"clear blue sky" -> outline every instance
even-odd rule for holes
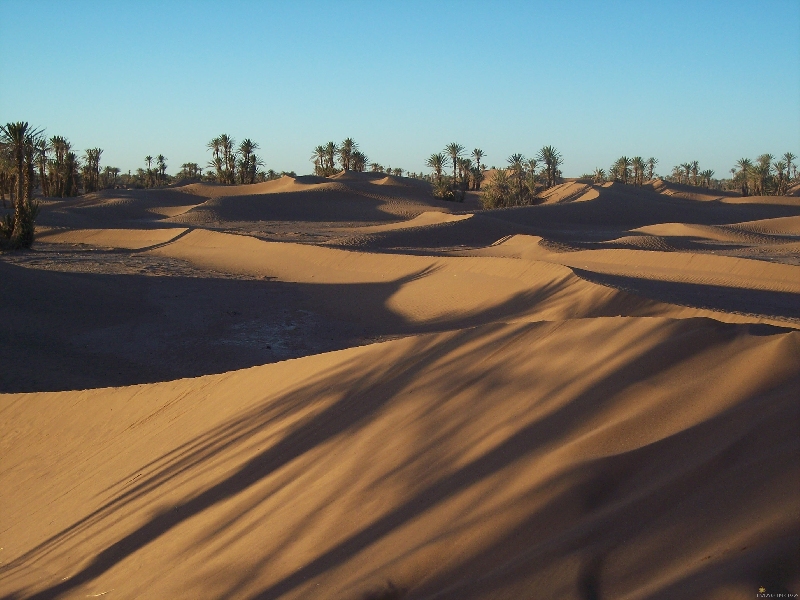
[[[659,158],[658,172],[668,173],[673,165],[692,159],[724,176],[739,157],[800,151],[800,2],[792,0],[662,2],[642,0],[631,2],[335,2],[222,2],[74,1],[0,0],[0,122],[26,120],[54,135],[64,135],[79,149],[103,147],[102,164],[132,169],[142,166],[145,154],[165,154],[172,174],[185,162],[208,162],[207,141],[221,133],[257,141],[268,169],[311,172],[309,157],[315,145],[352,136],[371,159],[387,166],[423,171],[425,158],[453,141],[486,151],[486,163],[500,165],[515,151],[532,157],[543,145],[554,144],[565,157],[564,174],[572,177],[608,165],[621,155]]]

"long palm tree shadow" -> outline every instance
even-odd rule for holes
[[[682,353],[662,353],[664,349],[661,345],[638,357],[585,392],[575,401],[522,429],[491,450],[450,474],[442,478],[390,513],[380,518],[298,570],[253,597],[263,600],[278,598],[310,579],[345,562],[397,528],[477,482],[508,466],[534,449],[546,447],[564,434],[563,420],[576,424],[590,419],[603,406],[603,399],[610,397],[661,369],[665,369],[703,351],[719,340],[696,339],[696,344],[688,348]]]
[[[271,423],[287,417],[300,408],[294,401],[295,396],[301,398],[308,394],[312,397],[318,394],[308,392],[314,388],[313,384],[288,397],[283,397],[241,415],[225,425],[177,447],[165,455],[130,472],[104,491],[120,490],[118,494],[110,501],[61,532],[46,540],[16,561],[3,566],[2,570],[12,568],[17,563],[47,554],[76,536],[83,533],[99,520],[156,490],[174,478],[191,472],[192,479],[202,476],[202,465],[218,454],[240,443],[255,432]],[[493,317],[516,312],[519,308],[548,298],[562,289],[560,284],[545,285],[540,291],[522,294],[512,299],[505,305],[489,309]],[[364,380],[356,381],[346,377],[336,376],[336,385],[325,384],[319,389],[327,391],[338,390],[341,394],[364,385]],[[436,271],[435,266],[407,275],[395,284],[395,289],[405,283],[418,280]],[[483,323],[485,319],[480,313],[460,319],[459,327]],[[414,327],[414,331],[440,331],[444,328],[440,323],[421,327]],[[319,377],[325,381],[327,376],[323,373]],[[148,471],[153,471],[150,475],[141,476]]]
[[[125,558],[197,514],[247,489],[313,448],[366,422],[435,360],[468,342],[482,339],[499,330],[500,325],[453,333],[444,341],[435,343],[422,339],[415,341],[409,351],[386,370],[378,364],[365,373],[357,371],[355,364],[345,365],[340,372],[328,374],[279,399],[278,404],[290,405],[318,395],[333,394],[338,399],[296,426],[271,447],[249,460],[230,476],[169,510],[156,515],[143,525],[109,546],[70,579],[40,592],[34,598],[56,597],[100,575]],[[275,597],[295,587],[304,580],[344,561],[403,523],[537,448],[545,446],[563,432],[563,419],[573,422],[583,421],[599,410],[605,398],[658,370],[685,359],[719,341],[706,335],[684,351],[661,354],[663,348],[659,347],[612,373],[569,405],[522,430],[494,449],[419,493],[415,499],[375,522],[264,592],[263,598]],[[256,411],[256,419],[248,425],[242,416],[222,426],[211,445],[194,449],[194,464],[199,465],[237,440],[242,441],[275,418],[275,412],[261,405]],[[2,569],[16,568],[50,550],[82,524],[76,524]],[[172,465],[167,465],[146,485],[137,491],[142,494],[155,489],[170,479]],[[459,363],[454,363],[437,374],[440,380],[451,380],[459,375]],[[91,518],[107,518],[121,505],[115,499]],[[721,328],[723,338],[730,334],[730,329]],[[691,322],[675,326],[691,328]],[[129,502],[132,497],[124,497],[120,502]],[[177,467],[184,470],[190,466],[184,464]],[[671,344],[686,344],[683,339]]]
[[[84,568],[68,580],[35,594],[30,598],[54,598],[97,577],[125,558],[193,516],[222,501],[250,487],[306,452],[366,420],[391,399],[396,388],[408,384],[438,354],[448,348],[453,349],[477,334],[473,331],[458,333],[442,344],[431,345],[423,341],[418,342],[404,360],[385,369],[377,367],[365,374],[341,372],[322,381],[293,392],[292,396],[302,398],[335,391],[342,395],[340,399],[302,423],[274,445],[248,461],[231,476],[178,505],[154,516],[146,523],[101,552]],[[66,535],[75,535],[75,527],[81,527],[84,523],[78,523],[14,561],[3,566],[1,572],[18,568],[35,557],[47,552]],[[88,517],[83,521],[109,516],[118,507],[113,501],[110,505],[98,510],[92,518]],[[242,439],[264,424],[258,422],[239,434]],[[392,382],[387,393],[387,380]],[[354,389],[353,395],[345,395]]]
[[[687,496],[714,493],[716,487],[709,484],[709,476],[736,481],[741,489],[740,499],[751,497],[752,480],[741,481],[739,458],[745,457],[748,463],[761,464],[762,485],[758,489],[779,488],[785,485],[785,471],[773,465],[781,458],[769,442],[780,428],[788,429],[797,419],[797,409],[788,390],[800,383],[796,376],[793,381],[777,383],[772,389],[760,391],[706,420],[638,448],[580,463],[508,503],[517,506],[546,486],[562,490],[498,539],[450,569],[425,582],[418,596],[427,600],[459,598],[466,592],[492,591],[501,580],[507,587],[512,580],[523,581],[541,565],[579,554],[585,557],[576,581],[582,599],[609,597],[602,593],[603,559],[651,530],[664,513],[686,504],[703,506],[696,497],[687,501]],[[722,528],[718,525],[739,519],[750,525],[757,509],[750,507],[750,513],[744,513],[739,502],[721,502],[708,501],[706,505],[713,508],[713,516],[683,514],[678,521],[684,526],[660,532],[661,543],[648,553],[640,553],[637,565],[627,567],[639,573],[656,567],[665,560],[664,552],[684,550],[687,530],[697,539],[713,540]],[[669,583],[652,597],[703,596],[706,591],[692,590],[690,582],[704,578],[710,564]],[[769,566],[791,555],[790,545],[781,539],[768,541],[769,551],[757,561]],[[726,555],[725,561],[750,563],[740,577],[759,568],[750,555],[744,561],[733,553]],[[792,447],[781,448],[786,462],[791,462],[799,449],[794,435]],[[519,539],[533,540],[530,545],[520,548]],[[566,528],[553,529],[553,523],[568,523]],[[719,445],[720,431],[726,431],[725,442]],[[726,491],[716,492],[728,499]],[[574,506],[583,509],[577,515]],[[686,448],[694,449],[688,457]]]

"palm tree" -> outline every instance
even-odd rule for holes
[[[15,209],[14,221],[16,226],[17,214],[17,208],[24,196],[25,186],[25,146],[32,130],[27,122],[14,122],[0,127],[0,136],[2,136],[3,145],[6,147],[11,159],[12,171],[15,183],[15,195],[13,201]]]
[[[442,173],[443,169],[446,165],[447,159],[445,155],[441,153],[436,154],[432,154],[426,161],[426,165],[434,170],[435,176],[435,181],[437,182],[441,180]]]
[[[214,181],[218,183],[224,183],[222,176],[224,166],[221,156],[215,156],[212,160],[208,162],[207,166],[214,169],[213,175],[209,173],[207,177],[213,178]]]
[[[351,163],[353,154],[357,149],[357,144],[353,139],[348,137],[342,143],[338,150],[338,154],[343,170],[348,172],[351,168]]]
[[[691,162],[685,162],[687,163],[683,163],[679,166],[684,170],[686,182],[687,186],[690,182],[690,177],[692,166]],[[681,182],[682,184],[682,179]]]
[[[472,156],[475,160],[476,167],[480,170],[482,169],[481,161],[485,154],[481,149],[477,148],[472,151]]]
[[[315,167],[315,175],[320,176],[324,176],[326,153],[325,147],[321,145],[317,145],[312,154],[311,159],[314,163]]]
[[[535,196],[537,184],[539,180],[539,176],[537,169],[539,162],[536,158],[530,158],[525,162],[526,172],[525,181],[531,196]]]
[[[741,180],[741,191],[743,196],[749,196],[749,188],[748,183],[753,165],[749,158],[741,158],[736,163],[740,170],[737,175]]]
[[[84,180],[84,187],[86,192],[98,191],[99,187],[100,166],[99,168],[100,158],[103,150],[99,148],[94,148],[85,150],[84,161],[84,171],[85,175]]]
[[[754,165],[752,172],[754,179],[754,194],[761,196],[767,195],[767,183],[770,177],[772,168],[771,164],[765,164],[760,162]]]
[[[539,153],[538,158],[544,162],[545,166],[547,186],[549,188],[556,184],[556,179],[559,173],[558,166],[562,164],[563,160],[560,154],[553,146],[544,146]]]
[[[700,185],[709,189],[711,185],[711,180],[714,174],[714,170],[704,170],[699,173]]]
[[[646,161],[648,172],[647,176],[649,181],[653,180],[654,168],[658,161],[655,157],[651,157]]]
[[[772,164],[778,176],[778,181],[776,186],[775,195],[783,195],[785,191],[786,187],[786,181],[784,176],[787,166],[784,161],[778,161]]]
[[[0,199],[2,199],[3,208],[6,208],[6,191],[8,190],[9,195],[13,197],[13,173],[14,171],[12,158],[8,146],[0,139]]]
[[[507,161],[512,172],[512,177],[516,185],[518,197],[522,195],[524,168],[525,158],[521,153],[516,153],[508,157]]]
[[[260,168],[265,165],[264,161],[254,153],[250,157],[248,168],[247,178],[251,184],[256,182],[256,180],[262,181],[266,179],[266,174]]]
[[[454,142],[447,145],[445,149],[451,160],[454,169],[453,174],[453,182],[455,182],[457,177],[456,173],[458,165],[458,161],[465,147],[457,143]]]
[[[630,176],[630,171],[632,164],[631,159],[626,156],[622,156],[613,164],[611,170],[615,181],[620,181],[624,184],[627,184]]]
[[[475,168],[477,172],[477,175],[473,174],[474,186],[475,191],[480,189],[480,185],[483,179],[483,174],[482,172],[483,168],[481,164],[481,160],[485,155],[483,151],[479,148],[475,148],[472,152],[472,156],[475,160]]]
[[[462,182],[462,186],[464,190],[469,189],[469,180],[472,174],[473,167],[472,162],[470,158],[460,158],[459,161],[459,171],[461,176]]]
[[[792,152],[786,152],[782,157],[786,163],[787,177],[787,183],[791,178],[792,162],[796,157]]]
[[[689,162],[692,175],[692,184],[696,186],[698,185],[698,174],[699,164],[697,160]],[[687,177],[688,180],[688,174]]]
[[[166,159],[163,155],[159,154],[156,159],[157,160],[158,174],[158,180],[163,184],[164,180],[166,179],[165,175],[166,169]]]
[[[601,168],[596,168],[594,174],[593,182],[596,184],[605,182],[606,175],[604,170]]]
[[[634,174],[634,185],[640,186],[643,184],[645,169],[645,162],[641,157],[637,156],[632,159],[631,162]]]
[[[223,170],[222,175],[225,182],[231,184],[235,183],[236,156],[233,150],[235,140],[226,134],[222,134],[218,137],[219,141]]]
[[[758,164],[754,169],[754,171],[757,176],[758,195],[766,195],[766,187],[771,174],[772,167],[771,163],[774,158],[773,155],[767,153],[759,156],[758,159]]]
[[[189,162],[181,165],[181,171],[175,176],[179,179],[185,178],[189,178],[193,179],[198,177],[200,169],[198,163]]]
[[[153,158],[153,157],[149,155],[145,157],[145,161],[147,165],[147,187],[151,187],[152,173],[151,165]]]
[[[116,186],[117,178],[120,172],[120,169],[115,167],[106,166],[103,170],[100,180],[100,188],[103,189],[112,188]]]
[[[31,128],[27,122],[13,122],[0,127],[0,139],[10,157],[16,184],[16,196],[14,202],[14,210],[13,219],[7,218],[0,227],[13,248],[30,247],[33,241],[34,231],[34,222],[38,212],[38,205],[32,202],[32,195],[35,166],[35,150],[42,132]]]
[[[353,171],[360,172],[364,171],[369,161],[368,157],[363,153],[359,150],[355,150],[353,153],[351,158]]]
[[[325,147],[325,159],[326,175],[335,173],[335,158],[338,153],[338,147],[334,142],[330,141]]]
[[[46,137],[40,136],[37,142],[36,146],[37,160],[39,169],[40,181],[42,189],[42,194],[45,198],[49,196],[49,190],[48,179],[46,174],[46,170],[48,159],[48,154],[52,149]]]
[[[49,163],[51,181],[50,186],[54,196],[64,197],[65,193],[66,177],[66,156],[71,148],[70,142],[65,138],[61,136],[53,136],[50,141],[54,152],[54,160]]]
[[[215,137],[207,144],[207,148],[212,150],[212,156],[215,158],[220,156],[221,148],[221,141],[220,137]]]
[[[247,138],[240,143],[238,150],[240,170],[239,168],[239,175],[240,183],[254,183],[257,169],[254,169],[252,164],[255,150],[259,149],[259,145],[248,138]]]
[[[208,165],[214,167],[216,172],[216,182],[223,182],[223,177],[222,173],[224,165],[221,157],[222,147],[222,141],[219,136],[212,139],[207,145],[208,149],[212,150],[212,159]]]
[[[67,197],[76,196],[78,192],[77,186],[78,180],[78,172],[80,168],[80,162],[77,156],[74,152],[70,151],[66,153],[64,164],[64,188],[62,197],[67,196]]]
[[[497,208],[509,206],[513,203],[511,187],[508,173],[503,168],[495,171],[491,180],[487,185],[482,195],[482,202],[485,208]]]

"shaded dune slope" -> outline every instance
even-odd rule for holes
[[[455,209],[464,209],[466,205],[436,200],[430,195],[430,185],[422,181],[392,177],[379,173],[343,173],[330,179],[310,176],[284,178],[259,184],[230,186],[205,183],[194,183],[174,188],[137,190],[107,190],[75,199],[46,199],[39,224],[45,227],[89,228],[96,227],[141,227],[158,223],[164,227],[186,225],[219,228],[236,228],[257,222],[288,221],[309,223],[388,222],[412,218],[426,211],[451,211]],[[477,208],[474,201],[468,208]]]
[[[408,598],[519,598],[535,590],[538,598],[594,598],[751,597],[755,584],[783,590],[798,583],[792,556],[796,549],[799,440],[796,393],[800,371],[800,340],[796,332],[761,335],[751,327],[698,319],[598,319],[485,326],[388,342],[200,379],[60,395],[37,394],[6,399],[2,416],[15,435],[3,435],[4,482],[31,499],[23,506],[2,497],[6,545],[1,570],[6,597],[81,597],[115,590],[118,595],[272,598],[357,598],[388,580],[409,590]]]

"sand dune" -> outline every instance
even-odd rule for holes
[[[221,598],[593,599],[753,598],[761,585],[774,594],[800,591],[800,518],[800,202],[796,197],[740,198],[658,182],[641,188],[570,181],[551,189],[541,205],[485,212],[431,198],[426,184],[383,174],[343,173],[331,178],[296,177],[246,187],[195,183],[164,190],[113,190],[78,199],[46,201],[40,220],[43,228],[32,251],[0,256],[0,297],[5,317],[0,343],[0,598]]]
[[[421,214],[407,221],[402,221],[385,225],[367,226],[358,229],[359,233],[375,233],[420,227],[424,227],[446,223],[450,223],[469,218],[473,215],[468,214],[456,215],[445,213],[428,211]]]
[[[599,192],[590,184],[574,181],[570,181],[555,186],[541,193],[541,197],[544,204],[553,204],[565,202],[593,200],[599,196]]]
[[[707,320],[597,319],[488,326],[385,343],[212,377],[121,389],[5,398],[4,419],[4,483],[14,496],[3,495],[4,535],[3,586],[31,597],[80,596],[112,592],[124,597],[153,596],[355,598],[388,580],[412,590],[409,597],[512,598],[534,589],[541,598],[585,598],[591,589],[612,597],[674,597],[676,593],[710,597],[709,587],[734,598],[752,595],[752,582],[776,577],[797,533],[798,443],[796,388],[800,374],[800,340],[797,333],[751,334],[747,326],[724,325]]]
[[[645,185],[658,193],[670,196],[699,201],[715,201],[738,197],[737,193],[728,191],[718,190],[704,189],[700,187],[687,184],[681,184],[657,179]]]

